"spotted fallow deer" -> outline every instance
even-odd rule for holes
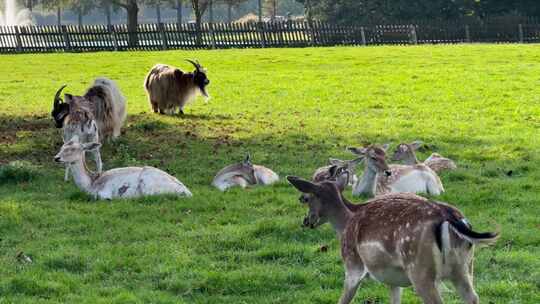
[[[358,180],[358,179],[355,173],[356,169],[356,166],[362,162],[364,158],[357,158],[353,160],[343,160],[331,158],[329,160],[329,165],[319,168],[315,172],[312,177],[312,181],[319,182],[330,178],[335,174],[335,170],[340,169],[345,170],[349,173],[340,175],[340,178],[345,178],[344,183],[351,186],[355,184]]]
[[[260,165],[256,165],[252,164],[250,154],[248,153],[243,161],[239,163],[230,165],[224,168],[217,173],[212,182],[212,185],[222,191],[224,191],[232,187],[238,186],[244,188],[254,185],[269,185],[278,181],[279,177],[275,172],[268,168]]]
[[[421,141],[415,141],[411,143],[402,143],[397,146],[392,159],[394,161],[404,161],[404,164],[409,165],[413,165],[420,164],[421,162],[417,159],[415,151],[423,144]],[[443,157],[437,153],[433,153],[422,163],[424,164],[431,168],[434,172],[438,173],[445,170],[453,170],[457,168],[456,164],[451,160],[447,158]]]
[[[388,144],[381,147],[374,145],[370,145],[363,148],[348,148],[348,150],[357,155],[365,158],[365,169],[363,175],[360,179],[353,187],[353,196],[364,194],[371,196],[375,196],[390,193],[406,192],[415,193],[426,193],[432,195],[439,195],[444,192],[444,188],[437,174],[427,166],[423,164],[409,165],[399,165],[393,164],[389,166],[386,162],[386,152]]]
[[[62,146],[59,152],[54,159],[57,162],[67,164],[71,169],[76,184],[80,189],[98,199],[130,198],[143,196],[163,194],[175,194],[181,196],[191,197],[193,195],[186,186],[176,178],[159,169],[152,167],[132,167],[118,168],[106,171],[96,175],[91,175],[86,168],[84,160],[85,151],[90,151],[101,148],[99,143],[81,143],[76,135]]]
[[[495,242],[499,233],[476,233],[458,209],[444,203],[432,201],[411,193],[396,193],[383,195],[356,206],[354,211],[347,207],[347,203],[334,181],[315,183],[295,177],[289,176],[288,181],[302,193],[300,201],[310,208],[303,222],[303,226],[315,228],[329,221],[334,228],[341,242],[341,253],[345,268],[344,288],[339,303],[346,304],[351,302],[362,279],[367,275],[390,287],[391,304],[400,304],[402,287],[413,286],[419,297],[427,304],[443,304],[438,288],[441,281],[448,280],[452,283],[465,303],[470,304],[479,304],[479,299],[473,287],[473,263],[474,245],[485,245]]]

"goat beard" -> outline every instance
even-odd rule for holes
[[[202,96],[203,95],[205,98],[205,103],[208,103],[209,98],[210,100],[210,96],[207,92],[205,87],[199,87],[199,90]]]

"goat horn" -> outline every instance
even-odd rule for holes
[[[60,95],[62,91],[67,85],[68,84],[64,84],[56,93],[54,99],[54,107],[57,107],[62,100],[60,97]]]
[[[198,62],[188,59],[185,60],[187,61],[194,65],[198,72],[199,71],[200,71],[201,66]]]

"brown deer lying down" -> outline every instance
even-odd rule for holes
[[[394,152],[392,159],[394,161],[403,161],[407,165],[411,165],[420,164],[421,162],[417,159],[415,151],[423,144],[421,141],[415,141],[409,144],[405,143],[399,144]],[[438,173],[445,170],[453,170],[457,168],[456,164],[451,160],[447,158],[443,157],[437,153],[432,153],[423,163],[435,172]]]
[[[351,302],[361,281],[367,274],[390,287],[391,304],[401,303],[401,288],[412,285],[424,303],[435,304],[443,303],[437,288],[441,280],[450,280],[466,304],[479,304],[479,299],[473,287],[473,259],[474,245],[492,244],[498,237],[498,233],[479,233],[474,231],[459,210],[447,204],[432,201],[411,193],[400,193],[383,195],[368,201],[364,204],[355,205],[354,211],[347,207],[337,183],[332,181],[315,183],[295,177],[289,176],[288,181],[302,193],[300,201],[309,207],[308,214],[304,220],[304,226],[315,228],[327,222],[331,223],[341,240],[341,251],[346,273],[343,292],[339,303],[346,304]]]
[[[270,169],[260,165],[256,165],[252,164],[250,154],[247,154],[245,159],[239,163],[230,165],[224,168],[217,173],[213,180],[212,185],[222,191],[235,186],[239,186],[242,188],[252,185],[269,185],[278,181],[279,177],[275,172]]]

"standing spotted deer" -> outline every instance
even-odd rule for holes
[[[394,161],[403,161],[407,165],[414,165],[422,163],[418,160],[415,152],[423,143],[421,141],[415,141],[411,143],[403,143],[399,144],[394,152],[392,159]],[[435,172],[438,173],[445,170],[453,170],[457,168],[456,164],[451,160],[447,158],[443,157],[437,153],[432,153],[431,156],[424,161],[423,164],[427,166]]]
[[[444,192],[444,188],[437,174],[427,166],[423,164],[409,165],[388,165],[386,162],[386,152],[388,145],[381,146],[371,145],[363,148],[348,148],[348,150],[357,155],[365,158],[365,169],[362,177],[353,187],[353,195],[368,194],[366,195],[375,196],[390,193],[404,192],[417,193],[426,193],[432,195],[439,195]]]
[[[419,297],[427,304],[442,304],[443,302],[438,290],[441,281],[448,280],[453,284],[464,302],[468,304],[479,304],[479,299],[473,287],[473,265],[474,245],[485,245],[495,242],[499,233],[476,233],[458,209],[440,202],[435,202],[411,193],[398,193],[383,195],[355,206],[354,210],[347,206],[348,202],[343,197],[335,182],[329,181],[315,183],[296,177],[288,176],[288,181],[302,193],[300,201],[310,207],[303,226],[315,228],[329,221],[334,228],[341,242],[341,253],[345,268],[344,289],[339,304],[347,304],[351,302],[361,281],[367,274],[390,287],[391,304],[400,304],[402,287],[413,286]]]

